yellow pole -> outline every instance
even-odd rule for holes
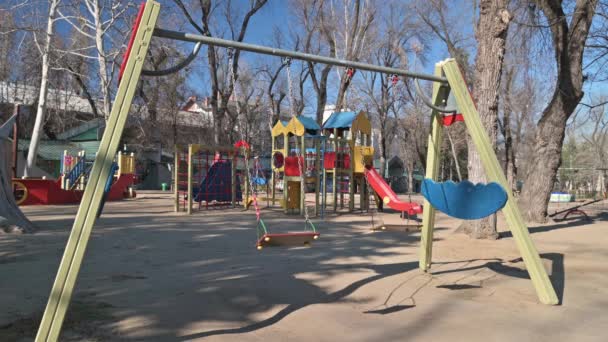
[[[426,169],[425,177],[436,181],[439,169],[443,131],[442,114],[433,110],[431,114],[431,129],[428,138]],[[432,260],[432,249],[435,214],[435,209],[425,198],[424,202],[423,223],[421,233],[420,255],[419,266],[424,272],[430,268]],[[446,101],[449,94],[449,88],[442,86],[438,83],[433,83],[433,104],[438,105],[442,104],[445,99]],[[442,62],[435,64],[435,76],[443,76],[442,71]]]
[[[447,59],[443,65],[443,70],[455,96],[459,109],[461,109],[465,124],[478,151],[488,180],[499,183],[508,194],[508,201],[502,210],[540,300],[543,304],[558,304],[559,302],[555,291],[544,268],[537,250],[531,238],[527,227],[519,210],[516,200],[513,195],[490,141],[489,137],[481,122],[480,118],[455,59]]]

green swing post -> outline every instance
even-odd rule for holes
[[[35,341],[39,342],[48,341],[57,341],[69,304],[98,210],[104,193],[106,181],[109,175],[113,160],[117,150],[140,75],[148,48],[158,16],[160,7],[156,1],[148,1],[143,10],[140,23],[135,35],[133,43],[108,121],[94,163],[87,186],[85,190],[49,297]]]
[[[429,134],[425,177],[433,180],[437,180],[439,170],[441,149],[443,132],[442,113],[433,110],[431,114],[431,130]],[[422,225],[419,267],[421,270],[426,271],[430,268],[432,260],[432,249],[435,215],[435,209],[425,198],[424,202],[423,221]],[[436,81],[433,85],[433,96],[432,100],[435,106],[445,104],[449,94],[449,89]],[[442,67],[442,62],[435,64],[435,76],[443,76]]]
[[[193,179],[193,145],[189,143],[188,147],[187,168],[188,166],[187,185],[187,214],[190,215],[192,214],[193,200],[193,183],[192,185]]]
[[[478,151],[488,180],[496,182],[501,185],[508,195],[508,201],[502,210],[524,262],[541,303],[555,305],[559,303],[557,295],[543,266],[537,250],[529,234],[528,228],[525,223],[500,165],[489,138],[481,122],[480,118],[455,59],[449,59],[443,62],[442,68],[453,92],[464,119],[465,124]]]
[[[298,161],[299,165],[301,164],[302,168],[300,171],[300,201],[299,210],[300,210],[299,214],[304,216],[304,212],[306,204],[306,180],[305,182],[306,177],[305,173],[306,169],[306,162],[305,158],[306,154],[305,147],[306,149],[305,142],[305,133],[303,133],[300,140],[300,155],[297,156],[299,159],[302,155],[302,162]],[[297,145],[296,148],[297,150]]]
[[[180,155],[179,153],[181,152],[178,145],[174,145],[174,180],[173,184],[174,198],[174,211],[178,213],[180,209],[179,204],[179,169]]]

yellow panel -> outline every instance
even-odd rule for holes
[[[280,119],[274,126],[272,129],[271,133],[273,138],[280,135],[285,134],[285,127]]]
[[[358,130],[364,134],[371,134],[372,130],[371,122],[370,121],[365,112],[361,111],[356,117],[353,122],[352,125],[351,131],[353,132],[353,137],[357,136],[355,135]]]
[[[354,173],[363,173],[365,165],[370,165],[373,161],[374,148],[367,146],[355,146],[354,149],[354,157],[352,162],[354,162]]]
[[[297,117],[293,117],[288,123],[286,127],[286,132],[290,133],[296,136],[303,136],[305,132],[305,128],[304,127]]]
[[[301,182],[299,181],[287,181],[286,187],[288,195],[287,198],[287,209],[298,209],[300,206],[300,188]]]

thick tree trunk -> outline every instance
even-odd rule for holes
[[[48,80],[50,64],[49,56],[51,40],[54,33],[54,24],[57,10],[60,0],[54,0],[49,2],[49,10],[46,34],[42,49],[42,65],[40,89],[35,122],[30,142],[26,165],[24,171],[24,176],[29,177],[36,164],[38,151],[41,138],[42,129],[45,121],[45,117],[48,88]]]
[[[480,5],[480,11],[477,32],[478,47],[476,59],[474,92],[476,96],[477,108],[483,124],[487,131],[495,147],[498,129],[497,125],[499,92],[508,26],[510,19],[510,15],[507,9],[508,0],[481,0]],[[459,229],[474,238],[483,238],[494,239],[498,237],[496,226],[496,218],[492,215],[484,219],[471,221],[464,221]],[[480,157],[472,141],[468,138],[468,179],[475,183],[486,181]]]
[[[583,75],[582,64],[585,44],[598,1],[597,0],[577,1],[570,21],[572,26],[569,28],[561,1],[555,0],[536,0],[537,4],[549,21],[555,23],[550,27],[558,74],[553,97],[544,111],[537,127],[534,151],[527,171],[520,203],[525,218],[532,222],[543,223],[547,221],[547,212],[550,195],[561,163],[561,154],[567,121],[584,95],[582,90],[583,84]]]
[[[543,114],[543,118],[538,125],[535,140],[534,153],[530,161],[521,198],[521,206],[524,217],[533,222],[542,223],[547,222],[547,212],[550,195],[556,180],[558,170],[561,164],[561,154],[567,119],[573,111],[582,97],[582,89],[579,89],[579,96],[564,100],[564,96],[557,93]]]

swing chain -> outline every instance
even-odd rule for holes
[[[244,123],[241,116],[241,110],[238,94],[238,86],[236,82],[236,78],[233,61],[234,52],[232,48],[228,48],[229,64],[229,69],[231,80],[233,87],[234,96],[236,103],[238,125],[242,141],[246,141],[246,137],[242,129],[246,123],[246,118]],[[256,215],[256,219],[259,226],[261,219],[261,213],[257,199],[257,189],[253,185],[253,177],[251,177],[250,170],[249,160],[251,152],[251,148],[249,145],[249,152],[246,146],[242,146],[244,157],[246,175],[251,193]],[[247,197],[244,202],[247,204],[249,199]]]
[[[298,137],[294,136],[296,143],[295,145],[296,149],[296,157],[298,162],[298,166],[300,175],[300,188],[304,195],[303,205],[304,209],[305,223],[310,223],[310,219],[306,202],[305,179],[305,174],[304,172],[302,150],[306,147],[301,145],[299,149],[298,147],[299,141]],[[293,118],[297,117],[296,116],[295,108],[295,99],[293,91],[293,83],[291,75],[291,58],[285,58],[285,62],[288,82],[288,86],[290,107],[290,112]],[[301,141],[302,145],[304,145],[304,141]],[[303,137],[304,139],[305,131],[304,133]]]

